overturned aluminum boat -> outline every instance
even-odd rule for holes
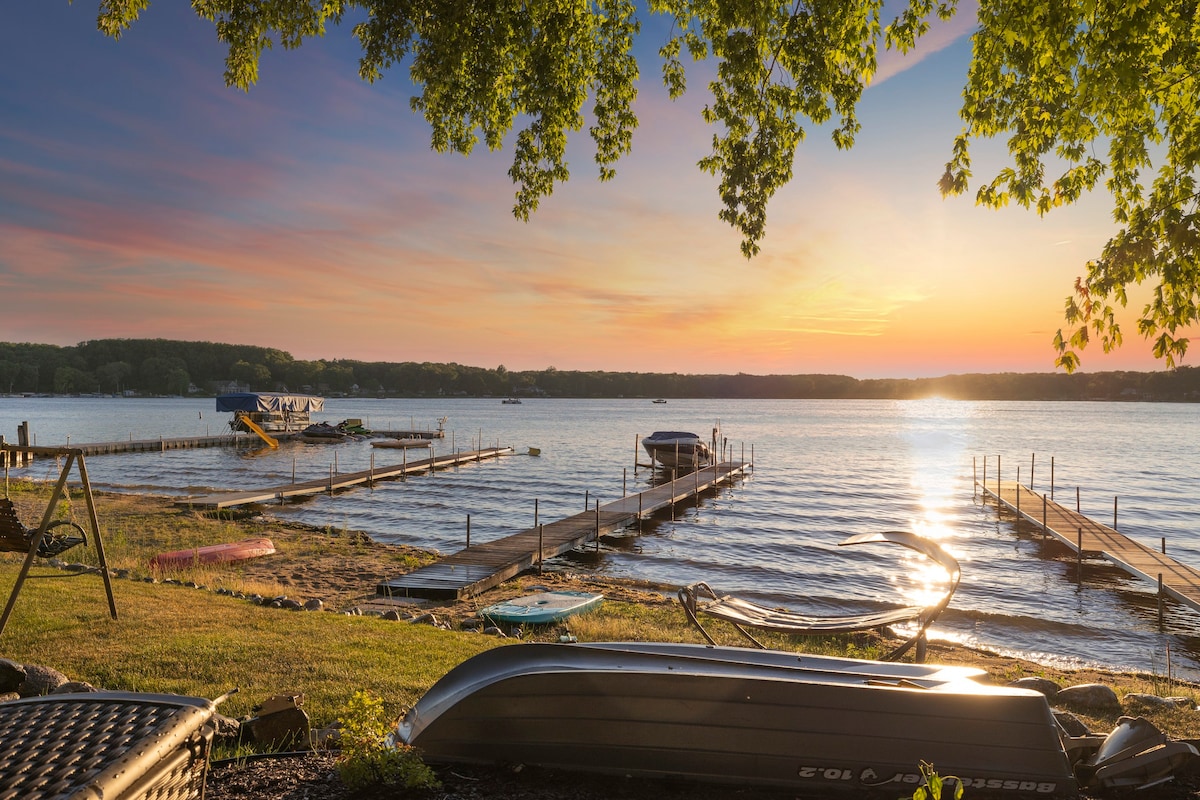
[[[777,651],[681,644],[600,643],[592,644],[521,644],[490,649],[451,670],[401,719],[396,736],[434,762],[519,763],[614,774],[669,777],[827,792],[835,788],[855,793],[911,794],[926,761],[941,775],[957,775],[971,795],[1074,797],[1081,788],[1075,767],[1102,746],[1103,736],[1072,740],[1057,723],[1044,695],[1029,690],[987,685],[977,680],[985,673],[975,668],[853,660]],[[1138,783],[1164,779],[1161,773],[1197,751],[1177,742],[1187,751],[1173,750],[1165,767],[1144,753],[1137,762]]]

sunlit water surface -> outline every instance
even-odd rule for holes
[[[910,401],[828,401],[570,400],[528,399],[516,406],[496,399],[328,400],[321,420],[361,417],[373,429],[435,429],[437,417],[449,417],[438,452],[497,444],[514,447],[516,455],[274,507],[270,513],[311,523],[365,530],[377,539],[451,552],[464,547],[468,515],[474,543],[508,535],[539,521],[555,520],[650,485],[651,471],[635,468],[637,437],[662,429],[689,429],[705,437],[719,423],[734,459],[755,460],[752,476],[601,544],[556,560],[558,569],[642,579],[673,587],[703,579],[714,588],[812,613],[853,612],[924,599],[938,591],[941,576],[918,555],[883,545],[838,548],[845,536],[866,530],[905,529],[936,538],[962,562],[962,585],[934,630],[935,636],[1066,666],[1095,665],[1165,674],[1168,648],[1174,675],[1200,680],[1200,613],[1169,602],[1164,630],[1159,628],[1156,587],[1099,561],[1087,561],[1078,581],[1075,554],[983,503],[973,488],[986,456],[992,481],[998,455],[1004,479],[1018,477],[1041,493],[1050,490],[1052,458],[1055,498],[1073,505],[1078,491],[1082,511],[1111,526],[1116,497],[1119,530],[1157,549],[1165,536],[1169,552],[1186,564],[1200,565],[1200,508],[1191,465],[1200,430],[1195,406],[1174,404]],[[364,441],[333,445],[284,443],[278,450],[219,448],[89,457],[88,472],[96,488],[173,495],[262,487],[401,463],[401,451],[377,449]],[[216,412],[213,399],[0,398],[0,432],[13,442],[19,422],[28,421],[39,445],[227,433],[229,415]],[[58,471],[49,458],[32,468],[33,477],[52,479]]]

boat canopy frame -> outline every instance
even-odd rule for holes
[[[885,661],[897,661],[911,649],[916,648],[915,660],[924,662],[927,648],[926,631],[948,605],[960,582],[961,574],[959,562],[935,542],[908,531],[885,531],[854,535],[840,542],[839,546],[887,542],[901,545],[921,553],[945,569],[949,578],[948,589],[938,601],[929,605],[903,607],[856,615],[814,616],[770,607],[728,594],[719,594],[706,583],[699,582],[680,588],[678,597],[688,619],[712,646],[717,644],[699,619],[702,614],[729,622],[741,634],[760,649],[769,649],[746,629],[752,628],[794,635],[821,635],[860,632],[912,621],[917,623],[917,631],[885,657]]]
[[[297,412],[308,413],[324,410],[324,398],[317,396],[272,392],[234,392],[216,396],[216,411],[221,412],[235,412],[239,411],[251,413],[284,412]]]

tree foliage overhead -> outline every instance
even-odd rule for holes
[[[646,0],[646,8],[619,0],[191,0],[197,15],[213,22],[219,39],[228,47],[225,82],[247,90],[257,79],[260,54],[277,43],[288,49],[349,20],[361,45],[360,76],[372,82],[403,63],[420,93],[409,102],[430,124],[434,149],[469,154],[480,139],[496,150],[518,124],[510,175],[517,187],[514,214],[525,220],[568,174],[567,136],[584,128],[584,106],[592,98],[590,135],[601,180],[613,178],[616,162],[631,149],[639,67],[633,46],[641,31],[640,13],[664,16],[673,25],[659,45],[662,79],[674,99],[688,88],[683,56],[717,61],[702,118],[714,128],[711,151],[697,165],[719,180],[720,217],[739,231],[747,258],[759,253],[770,197],[793,177],[794,155],[809,125],[830,125],[835,145],[850,148],[859,129],[855,106],[874,75],[879,46],[908,51],[935,20],[951,18],[959,0],[908,0],[885,26],[883,0]],[[977,188],[977,203],[995,208],[1013,201],[1043,214],[1102,185],[1112,194],[1118,232],[1077,281],[1064,315],[1074,330],[1056,335],[1057,364],[1072,372],[1093,333],[1107,352],[1122,343],[1115,307],[1125,305],[1130,284],[1159,281],[1137,324],[1140,333],[1155,340],[1155,354],[1173,368],[1186,352],[1188,341],[1181,333],[1198,321],[1197,161],[1200,157],[1197,74],[1200,70],[1200,20],[1196,0],[1079,0],[981,0],[961,113],[966,126],[956,140],[940,186],[944,194],[961,194],[971,187],[971,142],[1006,135],[1011,162]],[[116,39],[149,5],[149,0],[100,0],[99,28]]]
[[[1197,320],[1200,284],[1197,173],[1200,152],[1200,21],[1197,0],[1089,0],[1055,3],[1032,0],[983,0],[961,115],[966,123],[940,184],[944,194],[965,192],[970,176],[969,140],[1006,135],[1012,162],[976,191],[977,203],[995,208],[1014,201],[1041,214],[1080,198],[1102,181],[1114,200],[1113,217],[1120,229],[1088,267],[1066,303],[1065,319],[1075,330],[1056,334],[1057,364],[1073,372],[1092,332],[1099,336],[1105,353],[1121,345],[1123,335],[1114,309],[1127,303],[1127,287],[1157,278],[1158,282],[1137,323],[1140,334],[1154,340],[1154,355],[1173,367],[1186,354],[1188,340],[1179,335]]]

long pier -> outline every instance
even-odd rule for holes
[[[1099,555],[1133,575],[1157,584],[1160,597],[1166,595],[1194,609],[1200,610],[1200,571],[1177,561],[1166,554],[1165,541],[1160,551],[1140,543],[1109,527],[1052,500],[1045,494],[1039,494],[1018,482],[994,480],[989,486],[985,476],[983,483],[976,482],[983,492],[1022,518],[1036,525],[1049,535],[1076,553],[1081,560],[1084,555]]]
[[[511,447],[496,447],[470,451],[464,451],[405,462],[395,466],[378,467],[350,473],[332,473],[327,477],[266,488],[238,491],[223,492],[185,498],[176,501],[176,505],[195,509],[214,510],[255,503],[276,502],[282,503],[286,498],[315,495],[372,483],[376,481],[394,478],[417,472],[425,472],[496,457],[514,452]]]
[[[599,539],[603,535],[626,527],[654,513],[723,483],[728,483],[745,474],[750,465],[746,462],[724,462],[697,470],[641,492],[606,503],[597,503],[595,508],[552,523],[542,524],[493,541],[471,545],[432,564],[377,584],[376,595],[389,598],[460,599],[476,595],[540,564],[544,561]]]

